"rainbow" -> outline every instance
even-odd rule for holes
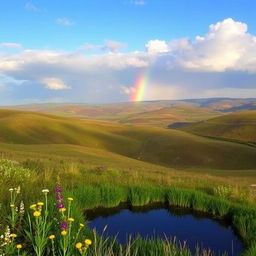
[[[130,96],[130,101],[142,101],[145,93],[146,86],[148,82],[148,76],[146,72],[141,72],[143,73],[139,73],[137,77],[136,78],[134,87],[133,85],[133,90]]]

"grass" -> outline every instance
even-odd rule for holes
[[[77,224],[83,220],[83,210],[99,206],[111,207],[117,205],[121,202],[128,202],[134,206],[141,206],[155,202],[163,202],[172,205],[185,207],[201,211],[210,213],[220,218],[223,218],[230,222],[243,238],[246,248],[244,255],[249,256],[255,255],[256,215],[256,207],[249,204],[240,204],[218,197],[194,190],[171,187],[159,187],[155,186],[137,187],[122,187],[110,185],[104,186],[81,186],[65,192],[64,198],[72,197],[74,200],[70,206],[72,210],[72,216],[76,220],[74,226],[74,237],[79,228]],[[51,250],[51,241],[46,238],[53,233],[56,237],[55,245],[56,255],[79,255],[79,251],[74,248],[75,243],[83,239],[79,236],[90,238],[93,242],[92,247],[86,251],[86,255],[102,256],[115,255],[157,255],[162,256],[169,255],[192,256],[187,247],[177,241],[154,239],[138,239],[129,242],[124,246],[118,245],[115,241],[108,238],[103,240],[95,234],[86,229],[80,235],[80,231],[76,241],[64,243],[65,237],[61,234],[59,228],[54,225],[53,216],[58,216],[54,212],[54,204],[53,193],[50,193],[48,202],[49,206],[49,214],[46,215],[47,210],[42,209],[42,218],[38,219],[32,216],[28,219],[23,215],[23,221],[19,222],[19,217],[15,223],[21,223],[12,225],[11,232],[19,234],[18,241],[13,241],[10,246],[14,246],[13,251],[18,243],[23,244],[23,248],[30,256],[34,249],[37,255],[43,255],[43,252],[48,251],[48,256]],[[24,195],[26,194],[28,200],[24,201],[26,205],[30,204],[40,197],[40,193],[36,194],[33,190],[34,184],[30,182],[24,186]],[[198,249],[197,256],[208,255],[212,255],[211,252],[203,251],[203,249]],[[34,229],[39,240],[34,240],[30,235]],[[4,208],[11,215],[8,202],[5,201]],[[40,232],[45,224],[50,225],[45,227],[45,233]],[[25,232],[26,228],[26,223],[29,223],[30,229]],[[29,240],[24,246],[24,239],[28,236]],[[12,202],[15,205],[19,205],[19,200]],[[25,212],[30,211],[27,206],[25,208]],[[59,221],[64,220],[60,214]],[[63,253],[66,247],[67,253]],[[36,230],[40,230],[39,234]],[[43,239],[41,244],[40,239]],[[33,245],[30,248],[29,244]]]
[[[67,157],[70,155],[77,158],[80,157],[98,158],[97,162],[105,161],[109,158],[117,159],[120,163],[124,160],[133,159],[154,164],[178,169],[195,168],[221,169],[224,170],[240,170],[255,169],[256,165],[256,149],[249,146],[231,142],[221,141],[205,138],[180,131],[149,127],[138,127],[98,121],[73,119],[29,112],[2,110],[0,112],[0,152],[4,153],[7,151],[25,155],[25,153],[37,155],[49,154],[50,151],[58,156]]]
[[[65,197],[70,196],[74,197],[73,208],[73,215],[77,221],[83,219],[83,209],[101,206],[113,207],[122,202],[128,202],[133,205],[143,205],[153,202],[163,202],[173,205],[183,206],[210,213],[230,221],[244,239],[247,249],[244,255],[249,256],[255,256],[256,250],[255,232],[256,228],[255,219],[255,192],[248,186],[256,181],[255,171],[256,163],[255,156],[256,148],[232,142],[220,141],[209,139],[183,132],[150,127],[135,127],[105,122],[67,118],[29,112],[2,110],[0,117],[0,152],[2,158],[20,161],[15,163],[1,159],[0,164],[5,178],[0,180],[1,220],[12,213],[9,207],[7,189],[21,185],[22,197],[27,210],[29,204],[36,202],[43,188],[47,188],[53,191],[59,178],[65,191]],[[185,256],[190,255],[186,248],[181,248],[179,244],[170,241],[140,240],[126,247],[121,248],[110,240],[105,242],[87,231],[84,235],[101,242],[100,248],[95,249],[99,244],[94,242],[92,255],[107,255],[118,251],[119,255],[145,255],[149,255],[154,250],[160,255],[167,255],[167,251],[173,255]],[[49,197],[52,211],[54,203],[54,199]],[[198,255],[204,255],[201,251]]]
[[[235,141],[241,141],[245,143],[255,143],[256,141],[255,127],[256,123],[256,110],[249,111],[237,112],[218,117],[208,120],[193,124],[183,128],[183,130],[197,134],[205,136],[234,140]]]
[[[113,104],[99,105],[73,104],[33,104],[13,107],[14,109],[27,110],[51,114],[62,116],[71,117],[87,118],[92,119],[111,121],[129,124],[142,125],[152,125],[162,127],[166,127],[170,124],[175,122],[186,121],[192,122],[195,121],[199,121],[215,117],[221,115],[221,113],[213,110],[197,106],[188,102],[174,101],[157,101],[155,102],[136,102]]]

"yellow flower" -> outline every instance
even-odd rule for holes
[[[84,224],[80,223],[80,225],[79,223],[80,227],[84,227]]]
[[[13,208],[16,206],[14,204],[10,204],[10,207]]]
[[[61,212],[65,212],[66,210],[66,208],[60,208],[59,211]]]
[[[70,222],[74,222],[74,218],[68,218],[69,223]]]
[[[88,246],[92,244],[92,241],[89,239],[85,239],[85,241],[84,241],[87,246],[88,244]]]
[[[55,235],[50,235],[48,238],[51,240],[55,239]]]
[[[68,197],[68,201],[73,201],[74,199],[72,197]]]
[[[40,211],[36,211],[32,214],[36,217],[37,217],[41,216],[41,212]]]
[[[42,202],[38,202],[37,205],[39,206],[43,206],[45,204]]]
[[[62,236],[66,236],[67,235],[67,231],[63,230],[62,232],[61,230],[61,234]]]
[[[16,238],[17,236],[17,234],[13,233],[11,234],[10,235],[11,238]]]
[[[77,242],[79,243],[75,243],[77,244],[75,245],[77,249],[81,249],[83,245],[81,242]]]
[[[34,209],[33,210],[35,209],[37,205],[36,204],[32,204],[31,206],[30,204],[30,209]]]
[[[21,244],[17,244],[16,248],[18,249],[22,249],[23,246]]]

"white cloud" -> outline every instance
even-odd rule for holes
[[[57,18],[56,21],[57,24],[67,26],[71,26],[75,25],[75,22],[65,17],[61,18]]]
[[[61,79],[53,77],[49,78],[45,78],[40,81],[45,85],[46,88],[53,90],[64,90],[72,88],[70,87],[64,83]]]
[[[165,53],[168,52],[168,45],[165,41],[161,40],[152,40],[148,41],[146,45],[145,44],[148,53],[153,54],[161,53]]]
[[[19,86],[7,84],[13,88],[13,92],[17,91],[17,97],[22,97],[19,88],[26,88],[32,94],[26,98],[39,98],[35,91],[41,91],[42,97],[67,99],[67,101],[88,102],[124,101],[129,99],[129,95],[133,93],[136,76],[144,71],[148,76],[145,95],[145,100],[227,96],[232,97],[255,96],[256,66],[256,37],[248,32],[246,24],[229,19],[210,25],[208,32],[193,39],[183,38],[168,42],[157,39],[146,42],[146,50],[126,53],[120,52],[125,43],[110,40],[101,45],[93,45],[87,44],[79,48],[80,51],[67,52],[44,50],[23,50],[18,53],[4,53],[0,53],[0,74],[22,82]],[[90,55],[80,49],[98,51]],[[7,42],[1,48],[8,46]],[[51,89],[45,91],[44,87]]]
[[[30,11],[35,11],[33,12],[39,11],[39,8],[34,4],[30,2],[27,2],[25,5],[25,9],[29,10]]]
[[[125,48],[126,44],[123,43],[123,42],[108,40],[107,39],[103,45],[97,45],[89,44],[87,43],[83,45],[78,48],[79,50],[94,51],[102,51],[113,52],[117,52],[124,48]]]
[[[194,40],[184,39],[172,41],[170,45],[170,51],[172,56],[176,58],[176,63],[186,68],[194,70],[214,71],[237,70],[244,70],[256,72],[256,37],[248,33],[246,23],[237,22],[230,18],[229,18],[215,24],[209,26],[209,32],[203,36],[197,36]]]
[[[0,43],[0,48],[8,48],[17,49],[21,49],[22,47],[22,45],[18,43],[8,42],[2,42],[4,43]]]
[[[121,93],[123,94],[130,95],[134,93],[136,89],[133,87],[121,86]]]

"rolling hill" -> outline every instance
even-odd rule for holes
[[[16,153],[44,154],[51,151],[53,156],[68,156],[79,152],[82,158],[93,157],[99,162],[108,158],[118,159],[120,164],[126,165],[128,158],[140,162],[145,162],[175,168],[186,168],[229,169],[237,170],[240,169],[256,169],[256,148],[251,147],[235,143],[215,140],[202,137],[182,131],[145,126],[134,126],[100,121],[62,117],[31,112],[8,110],[0,110],[0,151],[3,152],[8,148],[15,148]]]
[[[121,123],[137,125],[151,125],[161,127],[166,127],[171,124],[177,122],[195,122],[222,115],[221,113],[213,110],[198,106],[193,103],[189,103],[181,101],[154,101],[152,102],[135,102],[111,104],[99,105],[71,104],[36,104],[16,106],[12,107],[13,109],[31,111],[69,117],[73,117],[86,118],[98,120],[112,121]]]
[[[203,121],[186,126],[182,130],[190,132],[199,135],[215,137],[227,139],[231,139],[241,141],[248,143],[256,143],[256,111],[247,111],[237,112],[218,117],[208,120]]]

